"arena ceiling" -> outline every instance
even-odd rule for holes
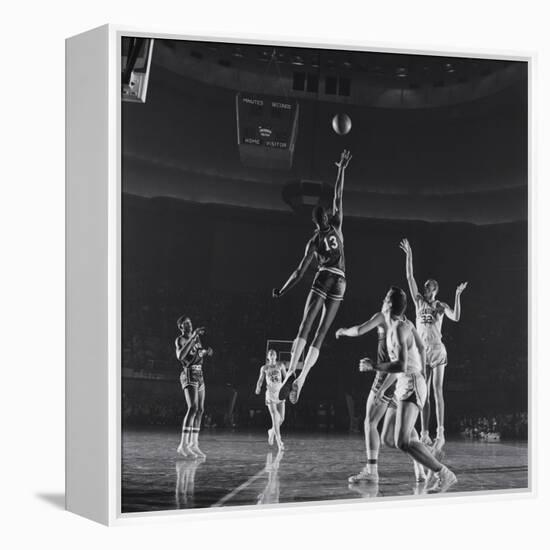
[[[157,40],[154,47],[147,103],[123,105],[123,169],[125,190],[146,196],[167,195],[192,200],[262,208],[288,209],[280,194],[288,181],[307,180],[331,183],[334,176],[333,162],[343,147],[351,149],[354,155],[346,183],[346,198],[349,213],[356,216],[493,223],[527,218],[527,76],[525,63],[508,61],[269,47]],[[294,162],[290,171],[251,169],[241,165],[236,141],[235,92],[270,93],[299,100],[300,114]],[[347,112],[353,120],[352,132],[344,138],[333,133],[329,123],[335,112]]]

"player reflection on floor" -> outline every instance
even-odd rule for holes
[[[177,508],[188,508],[193,507],[194,503],[195,481],[196,470],[206,461],[205,457],[191,461],[185,460],[180,460],[176,461],[176,483],[175,498]]]
[[[378,496],[379,488],[379,483],[367,483],[363,484],[349,483],[347,488],[352,492],[358,493],[361,497],[366,498],[374,498]]]
[[[272,504],[279,503],[280,491],[279,472],[278,472],[280,464],[284,454],[284,453],[281,449],[273,460],[273,453],[269,452],[266,457],[266,462],[265,471],[268,475],[268,480],[264,490],[258,495],[257,504]]]
[[[364,483],[366,484],[349,483],[348,488],[350,492],[357,493],[360,497],[365,498],[375,498],[379,496],[384,496],[383,494],[379,494],[379,483]],[[425,483],[417,483],[412,486],[412,494],[415,496],[422,496],[428,494],[428,489]]]

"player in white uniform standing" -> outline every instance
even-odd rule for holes
[[[437,281],[429,278],[424,284],[424,294],[420,294],[413,274],[413,258],[412,249],[408,240],[404,238],[399,245],[406,255],[406,274],[410,292],[416,308],[416,327],[424,343],[426,349],[427,385],[427,393],[426,404],[422,412],[422,431],[421,438],[424,443],[431,444],[429,433],[430,411],[430,390],[433,385],[436,409],[437,427],[437,434],[433,449],[440,451],[445,443],[444,428],[444,408],[443,385],[445,370],[447,363],[447,352],[442,339],[442,324],[444,315],[453,321],[458,322],[461,315],[461,307],[460,296],[467,286],[467,281],[459,285],[456,290],[454,308],[436,299],[439,288]]]
[[[385,297],[382,311],[384,315],[387,328],[386,337],[389,361],[374,365],[368,357],[360,362],[363,369],[397,374],[395,394],[397,409],[395,420],[395,445],[438,477],[437,482],[440,490],[445,491],[457,481],[456,476],[445,466],[434,457],[426,445],[419,440],[414,428],[419,412],[423,409],[427,392],[425,377],[425,348],[420,336],[412,323],[402,317],[406,309],[407,301],[406,295],[402,289],[392,286]]]
[[[270,349],[267,354],[267,363],[261,367],[259,377],[256,386],[255,394],[259,395],[265,380],[266,384],[265,403],[270,413],[273,427],[268,430],[268,444],[273,446],[274,438],[277,442],[279,450],[284,450],[284,445],[281,438],[280,429],[285,417],[285,400],[279,400],[279,391],[282,386],[284,377],[286,376],[286,369],[282,363],[277,362],[277,354],[275,350]]]
[[[352,483],[369,482],[378,483],[379,479],[378,468],[378,460],[380,445],[380,435],[378,431],[378,426],[385,414],[383,430],[385,444],[394,448],[395,410],[397,406],[394,398],[396,374],[377,372],[367,399],[365,415],[364,428],[367,462],[364,468],[358,474],[350,476],[347,482]],[[386,337],[387,327],[384,315],[381,310],[363,324],[347,328],[339,328],[336,333],[336,338],[361,336],[376,328],[378,333],[377,363],[381,363],[389,360],[387,349]],[[425,475],[422,466],[413,461],[414,465],[415,475],[417,482],[425,481]]]

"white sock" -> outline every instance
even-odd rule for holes
[[[376,474],[378,473],[378,464],[377,459],[369,459],[367,462],[367,470],[369,473]]]
[[[418,461],[413,460],[413,463],[415,475],[416,476],[418,477],[419,474],[425,474],[423,466],[417,462]]]
[[[190,433],[190,429],[188,428],[184,428],[182,431],[181,445],[183,446],[187,446],[188,444],[189,437]]]

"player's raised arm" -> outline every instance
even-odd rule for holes
[[[261,389],[265,379],[265,370],[263,366],[260,369],[260,373],[257,382],[255,391],[256,395],[260,395]]]
[[[377,312],[367,321],[360,325],[353,326],[348,328],[341,328],[337,330],[335,336],[338,340],[341,336],[352,337],[357,337],[366,334],[380,325],[384,322],[384,317],[381,312]]]
[[[416,303],[419,293],[417,284],[414,277],[413,266],[413,258],[412,249],[408,240],[409,239],[404,238],[400,243],[400,248],[405,252],[406,256],[406,276],[409,288],[413,301]]]
[[[309,240],[305,250],[304,255],[298,266],[285,283],[282,288],[278,289],[278,288],[273,289],[272,295],[275,299],[281,296],[289,290],[302,278],[313,258],[315,251],[314,238]]]
[[[454,309],[451,309],[449,305],[445,303],[442,303],[444,310],[446,316],[451,320],[457,322],[460,320],[461,312],[461,302],[460,298],[463,291],[464,291],[468,284],[467,282],[459,284],[456,290],[455,296],[455,300]]]
[[[334,222],[340,229],[343,221],[343,212],[342,203],[345,171],[352,157],[351,152],[345,149],[342,153],[339,161],[335,163],[338,169],[336,181],[334,189],[333,205],[332,214]]]

